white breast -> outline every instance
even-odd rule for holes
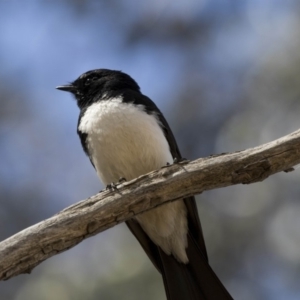
[[[79,126],[80,131],[88,134],[87,141],[89,152],[98,175],[105,185],[113,182],[117,182],[119,178],[123,177],[129,180],[159,168],[173,161],[170,151],[168,143],[158,122],[158,117],[154,114],[147,114],[142,105],[135,105],[127,103],[123,103],[121,98],[117,98],[94,103],[88,108],[81,119]],[[138,216],[136,218],[150,238],[168,254],[172,253],[182,262],[188,262],[185,250],[187,243],[187,230],[186,209],[182,200],[167,204]]]

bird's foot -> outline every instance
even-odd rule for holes
[[[107,190],[112,191],[117,189],[117,184],[113,182],[109,184],[107,184],[106,189]]]
[[[113,190],[117,190],[119,188],[117,187],[120,183],[121,184],[127,181],[126,178],[122,177],[120,177],[118,182],[117,183],[113,182],[111,183],[106,186],[106,190],[113,191]]]
[[[186,163],[190,161],[185,158],[174,158],[174,159],[173,163],[176,164]]]
[[[118,183],[119,184],[121,184],[127,181],[126,178],[122,177],[120,177]]]
[[[187,163],[191,160],[187,160],[186,158],[174,158],[173,163],[174,164],[182,164]],[[166,164],[166,165],[161,167],[162,169],[165,168],[169,167],[171,165],[168,161]]]

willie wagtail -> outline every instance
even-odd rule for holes
[[[99,177],[105,185],[118,182],[121,177],[130,180],[173,162],[182,158],[173,134],[164,116],[151,99],[141,93],[138,84],[128,75],[120,71],[104,69],[97,69],[85,73],[69,85],[57,86],[59,90],[71,92],[75,97],[80,110],[77,130],[84,150],[96,170]],[[197,300],[204,299],[219,300],[232,298],[209,265],[205,244],[194,197],[190,197],[165,204],[136,216],[126,223],[162,276],[168,300]]]

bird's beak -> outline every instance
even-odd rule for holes
[[[63,85],[61,86],[57,86],[56,89],[64,91],[70,92],[74,94],[77,92],[77,88],[73,85]]]

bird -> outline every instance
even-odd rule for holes
[[[106,69],[96,69],[84,73],[72,82],[66,85],[56,86],[58,90],[70,92],[75,96],[80,112],[77,127],[77,131],[84,151],[89,158],[103,184],[108,187],[117,182],[122,178],[128,181],[165,166],[183,160],[174,136],[163,114],[152,100],[142,93],[139,86],[133,78],[122,71]],[[210,266],[200,221],[194,196],[166,203],[136,216],[125,222],[156,268],[162,276],[166,294],[168,300],[211,300],[233,299]]]

